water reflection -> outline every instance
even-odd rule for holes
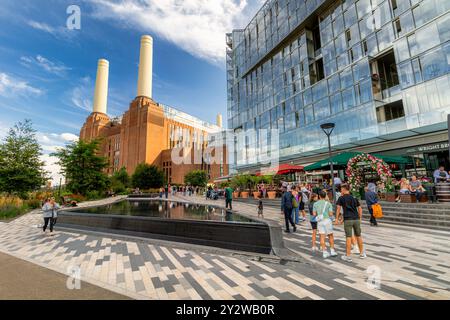
[[[242,216],[216,207],[177,202],[159,201],[158,200],[152,201],[126,200],[120,202],[104,206],[95,207],[93,208],[78,209],[72,212],[95,214],[126,215],[131,216],[137,216],[163,218],[168,219],[191,220],[216,221],[229,222],[250,222],[255,223],[255,221]]]

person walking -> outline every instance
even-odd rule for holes
[[[299,224],[300,220],[299,218],[300,204],[302,202],[302,198],[298,191],[298,189],[295,185],[292,189],[293,201],[293,208],[292,213],[293,219],[296,225]]]
[[[281,201],[281,210],[284,215],[286,227],[285,233],[290,233],[290,229],[289,224],[293,226],[293,232],[296,232],[297,229],[295,224],[292,218],[293,203],[293,196],[291,190],[291,186],[287,185],[285,191],[282,196]]]
[[[225,189],[225,201],[226,209],[232,210],[233,189],[229,186],[228,185]]]
[[[361,234],[361,229],[362,209],[359,201],[350,194],[350,188],[348,184],[343,184],[341,187],[341,196],[337,202],[336,217],[336,224],[340,224],[344,223],[344,227],[346,239],[346,255],[341,256],[343,261],[352,262],[351,254],[352,240],[353,233],[355,235],[359,249],[361,260],[367,257],[363,246],[363,242]]]
[[[373,226],[377,226],[378,224],[376,219],[373,214],[373,210],[372,206],[378,203],[378,196],[376,192],[376,185],[373,183],[369,183],[368,186],[368,190],[365,194],[365,200],[371,217],[370,218],[370,225]]]
[[[57,212],[60,208],[59,204],[56,203],[55,198],[46,199],[46,200],[42,208],[44,220],[43,230],[44,234],[48,226],[50,227],[50,235],[53,236],[54,225],[56,224],[57,218]]]
[[[318,201],[318,196],[316,193],[312,193],[308,204],[310,218],[310,222],[312,230],[312,252],[318,251],[317,250],[316,244],[317,236],[317,231],[318,225],[317,218],[318,217],[313,215],[314,208],[314,204]]]
[[[308,203],[309,202],[310,192],[307,188],[305,184],[302,184],[300,190],[301,200],[299,209],[302,216],[302,222],[305,222],[306,220],[306,216],[305,207]]]
[[[337,255],[334,247],[334,243],[333,226],[331,218],[333,215],[333,207],[330,202],[325,200],[327,193],[323,190],[319,195],[319,201],[315,202],[313,209],[313,214],[316,218],[317,222],[317,227],[320,237],[320,244],[323,254],[323,258],[325,259],[329,257],[336,257]],[[326,238],[327,236],[329,241],[330,247],[330,253],[328,253],[326,245]]]
[[[263,208],[263,203],[262,199],[260,199],[258,205],[257,210],[258,214],[258,218],[260,218],[264,219]]]
[[[168,198],[170,185],[166,185],[164,189],[165,197],[167,200]]]

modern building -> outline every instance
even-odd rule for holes
[[[331,122],[337,124],[332,137],[333,152],[338,153],[347,150],[396,155],[410,155],[424,172],[433,170],[442,163],[450,170],[447,119],[450,109],[450,1],[436,0],[268,0],[244,30],[235,30],[227,36],[228,126],[237,133],[255,129],[279,129],[280,162],[306,165],[327,157],[327,138],[320,128],[321,124]],[[235,151],[233,169],[252,172],[260,166],[258,146],[261,142],[258,134],[254,137],[248,137]]]
[[[141,43],[137,97],[130,103],[129,108],[120,118],[110,118],[107,114],[107,107],[109,64],[108,60],[100,59],[98,65],[93,106],[93,111],[87,119],[80,132],[80,139],[88,141],[94,139],[101,138],[101,154],[109,159],[110,166],[107,171],[110,175],[124,166],[130,175],[141,162],[156,165],[163,170],[169,183],[176,184],[183,184],[185,174],[193,170],[204,170],[208,172],[211,181],[217,178],[228,174],[226,148],[217,144],[217,137],[223,134],[222,123],[222,117],[218,115],[218,125],[214,125],[198,119],[183,112],[156,102],[152,98],[153,39],[149,36],[142,36]]]

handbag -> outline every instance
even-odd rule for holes
[[[296,209],[297,208],[299,207],[299,204],[295,196],[292,196],[292,207]]]
[[[378,219],[383,218],[383,214],[381,205],[377,203],[372,205],[372,209],[374,218]]]
[[[323,217],[327,208],[328,203],[325,203],[322,213],[322,214],[317,216],[317,222],[323,221],[324,220]]]

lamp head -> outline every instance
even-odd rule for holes
[[[321,128],[325,133],[325,134],[330,135],[333,131],[335,127],[335,123],[325,123],[320,126]]]

